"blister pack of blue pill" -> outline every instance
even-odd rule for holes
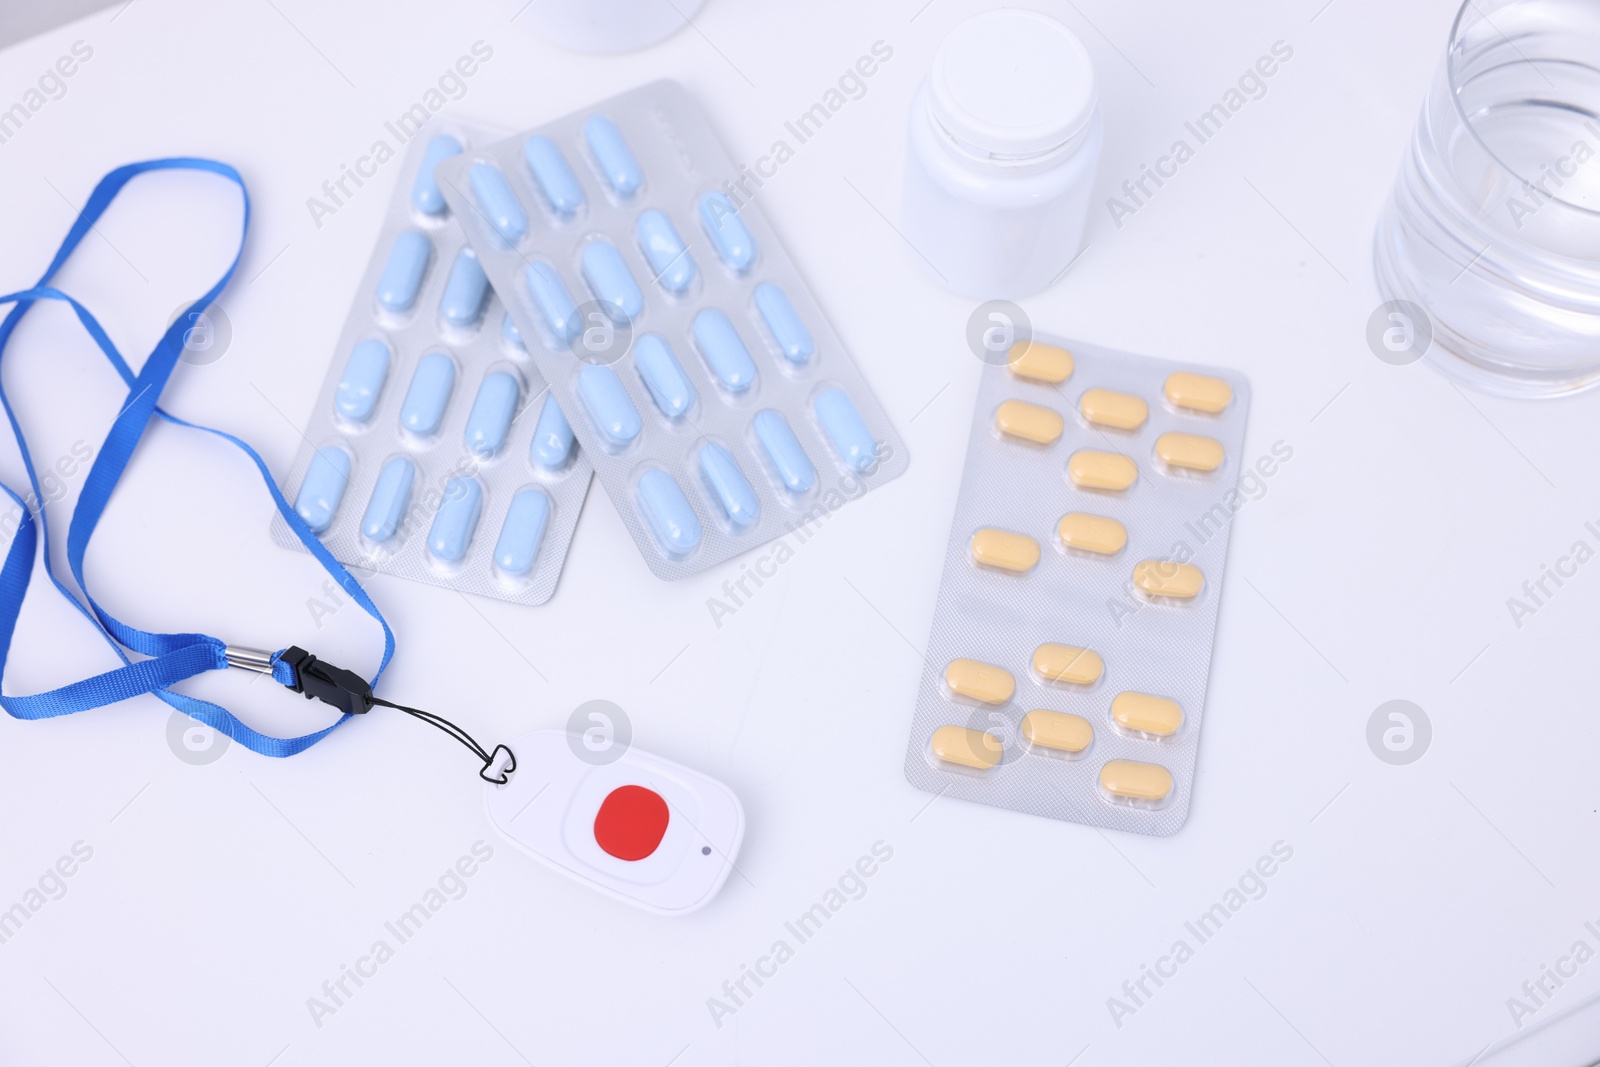
[[[668,580],[691,575],[807,523],[905,471],[909,461],[905,447],[759,208],[735,184],[741,174],[698,106],[677,82],[658,81],[499,143],[468,150],[439,164],[435,176],[595,469],[654,574]]]
[[[344,564],[530,605],[546,602],[554,592],[593,473],[567,423],[433,177],[438,162],[480,146],[487,134],[455,124],[418,131],[408,150],[387,222],[361,281],[288,483],[296,511]],[[281,518],[274,518],[274,538],[284,547],[302,547]]]

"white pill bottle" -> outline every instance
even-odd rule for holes
[[[685,28],[703,5],[704,0],[510,0],[521,13],[518,18],[551,43],[570,50],[594,54],[610,54],[635,51],[657,43]]]
[[[947,289],[976,299],[1015,298],[1038,292],[1053,283],[1081,252],[1103,136],[1094,72],[1089,55],[1077,37],[1058,20],[1026,9],[1010,8],[982,13],[954,27],[944,39],[911,106],[903,204],[905,237]]]

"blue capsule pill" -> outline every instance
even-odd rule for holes
[[[758,413],[753,422],[755,432],[781,482],[790,493],[805,494],[815,485],[815,469],[789,424],[779,412],[769,409]]]
[[[399,313],[410,310],[415,302],[431,257],[431,244],[424,234],[415,230],[407,230],[396,238],[380,277],[376,295],[381,306],[389,311]]]
[[[465,443],[468,449],[480,457],[494,456],[503,446],[520,398],[520,383],[510,372],[497,371],[488,375],[481,384],[467,420],[465,432]]]
[[[524,156],[545,198],[556,213],[563,216],[573,215],[583,206],[585,198],[576,176],[559,149],[549,138],[541,135],[528,137],[524,145]]]
[[[513,498],[502,526],[494,553],[495,562],[501,572],[511,576],[522,576],[531,570],[547,527],[551,509],[548,496],[541,489],[529,488],[521,491]]]
[[[512,346],[521,349],[525,349],[520,332],[509,312],[503,315],[502,324],[502,335],[504,340]]]
[[[456,371],[455,363],[447,354],[431,351],[419,360],[401,408],[400,419],[404,428],[416,434],[424,436],[433,434],[438,428],[453,389]]]
[[[528,223],[527,216],[515,193],[501,172],[490,163],[478,162],[470,168],[469,179],[478,207],[504,240],[514,246],[526,232]]]
[[[841,389],[834,388],[823,391],[816,397],[814,405],[817,417],[836,452],[846,465],[859,472],[867,470],[876,460],[876,440],[849,397]]]
[[[700,452],[699,465],[707,485],[726,516],[734,526],[741,528],[751,525],[759,516],[759,503],[754,490],[730,453],[717,443],[707,443]]]
[[[391,458],[384,466],[374,487],[362,520],[361,532],[368,540],[380,543],[389,539],[396,533],[409,501],[416,468],[409,459],[402,456]]]
[[[756,253],[754,239],[728,197],[719,190],[704,195],[699,202],[699,214],[702,225],[724,263],[735,271],[743,272],[753,263]]]
[[[435,178],[435,170],[439,163],[463,152],[463,147],[458,139],[448,134],[438,134],[429,141],[412,189],[412,202],[417,211],[429,216],[441,216],[447,211],[447,204]]]
[[[338,509],[347,485],[351,469],[351,455],[340,446],[327,446],[314,453],[295,501],[295,510],[314,534],[320,534],[330,526]]]
[[[694,387],[685,374],[667,342],[657,334],[644,334],[637,340],[634,350],[635,366],[652,399],[660,411],[669,418],[680,417],[692,406],[696,398]]]
[[[756,368],[748,350],[728,316],[720,310],[709,308],[697,313],[693,323],[693,333],[698,348],[708,367],[725,389],[735,393],[741,393],[747,390],[756,379]]]
[[[680,294],[687,290],[698,272],[695,262],[669,218],[662,212],[652,209],[641,214],[636,225],[636,238],[658,282],[669,291]]]
[[[530,458],[534,464],[548,471],[555,471],[565,467],[572,453],[574,445],[574,436],[569,423],[553,397],[547,396],[535,428],[530,449]]]
[[[791,362],[800,365],[807,363],[815,350],[813,338],[783,290],[770,282],[764,282],[756,288],[754,296],[755,303],[784,356]]]
[[[639,435],[642,426],[640,417],[618,376],[611,366],[584,363],[578,374],[578,392],[598,432],[607,443],[618,448],[627,446]]]
[[[672,476],[660,469],[652,469],[645,472],[639,480],[637,491],[638,502],[659,544],[668,555],[676,557],[688,554],[699,542],[703,533],[700,522],[680,487]]]
[[[535,262],[526,269],[525,278],[528,288],[552,332],[562,343],[570,343],[577,335],[581,325],[575,303],[554,268],[544,262]]]
[[[583,129],[586,140],[608,183],[619,196],[629,196],[641,187],[643,180],[642,171],[627,142],[614,122],[604,115],[595,115],[585,122]]]
[[[644,301],[643,294],[616,247],[607,241],[597,240],[585,245],[581,256],[582,270],[592,292],[612,319],[619,322],[629,322],[642,312]]]
[[[463,558],[474,534],[481,512],[483,492],[478,480],[471,477],[455,477],[448,482],[428,536],[428,549],[435,558],[445,563],[455,563]]]
[[[440,303],[440,315],[449,326],[464,329],[473,326],[480,318],[489,289],[488,278],[472,247],[464,247],[458,254],[450,272]]]
[[[344,418],[357,423],[365,422],[372,414],[389,372],[391,357],[389,346],[381,340],[370,338],[359,342],[352,351],[337,387],[334,402],[337,413]]]

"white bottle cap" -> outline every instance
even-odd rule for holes
[[[1039,12],[1009,7],[977,15],[952,28],[937,50],[928,79],[932,119],[969,155],[1001,161],[1035,158],[1065,147],[1085,135],[1097,108],[1097,94],[1091,58],[1077,36],[1060,22]]]

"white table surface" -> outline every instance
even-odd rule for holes
[[[664,921],[552,875],[495,836],[468,755],[404,716],[373,714],[296,759],[268,760],[236,746],[205,767],[178,760],[165,739],[171,710],[150,697],[49,723],[0,722],[0,909],[11,905],[80,840],[93,854],[0,950],[0,1061],[94,1065],[432,1063],[737,1064],[1458,1064],[1515,1029],[1506,1001],[1600,922],[1594,670],[1600,563],[1590,563],[1518,629],[1505,602],[1600,520],[1599,394],[1533,405],[1462,393],[1424,366],[1386,366],[1367,349],[1371,235],[1454,13],[1452,0],[1234,0],[1228,4],[1040,2],[1080,33],[1095,59],[1107,124],[1100,199],[1157,156],[1279,39],[1295,53],[1254,100],[1121,230],[1097,208],[1087,254],[1058,286],[1023,303],[1039,328],[1125,349],[1240,368],[1254,385],[1248,453],[1287,441],[1294,456],[1236,518],[1192,814],[1175,838],[1132,837],[929,796],[906,784],[900,766],[980,367],[961,341],[971,302],[941,292],[895,232],[907,104],[941,34],[983,2],[710,2],[690,30],[640,55],[593,59],[548,48],[497,3],[138,0],[0,51],[0,104],[8,105],[78,39],[94,56],[0,151],[0,287],[21,288],[38,276],[97,178],[119,163],[176,153],[230,160],[247,176],[255,210],[240,278],[222,299],[234,340],[217,363],[180,369],[166,399],[172,411],[241,433],[286,472],[394,183],[382,175],[318,229],[304,203],[478,39],[495,49],[451,112],[520,129],[663,75],[696,93],[737,158],[753,159],[878,39],[894,58],[761,192],[762,202],[911,448],[909,474],[841,512],[720,630],[705,607],[738,562],[671,585],[650,576],[600,487],[591,494],[556,598],[532,610],[380,576],[369,585],[400,637],[383,693],[454,716],[488,740],[563,724],[579,702],[604,696],[629,711],[637,745],[721,777],[744,798],[749,828],[738,870],[718,900],[688,919]],[[246,462],[225,446],[161,425],[150,432],[89,553],[89,582],[108,609],[149,629],[199,629],[250,646],[304,645],[351,667],[376,664],[377,629],[355,608],[314,621],[323,572],[268,539],[271,504]],[[237,196],[220,182],[174,175],[131,186],[61,278],[135,358],[224,264],[237,227]],[[123,395],[119,382],[63,308],[34,312],[6,352],[5,384],[45,462],[99,438]],[[115,665],[84,622],[36,578],[4,684],[29,693]],[[480,839],[494,858],[334,1014],[315,1022],[307,1004]],[[1293,858],[1135,1014],[1115,1023],[1107,1004],[1279,840]],[[880,840],[894,857],[719,1028],[707,1005]],[[289,693],[234,672],[192,685],[268,731],[299,732],[328,718]],[[1433,721],[1432,748],[1408,767],[1380,763],[1364,740],[1369,714],[1395,697],[1416,701]],[[1600,963],[1589,961],[1538,1014],[1544,1019],[1600,989]],[[21,467],[8,445],[0,469],[17,486]]]

